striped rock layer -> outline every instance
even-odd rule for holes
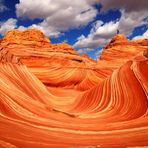
[[[94,61],[86,56],[79,56],[73,48],[65,43],[53,45],[40,31],[30,29],[23,32],[15,30],[8,32],[1,41],[0,46],[0,147],[13,148],[17,147],[26,148],[45,148],[88,147],[137,147],[148,146],[148,79],[147,75],[148,71],[147,47],[147,41],[129,41],[122,35],[115,36],[109,44],[103,51],[98,61]]]

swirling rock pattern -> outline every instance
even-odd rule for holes
[[[148,71],[148,62],[147,57],[142,54],[146,50],[147,46],[140,43],[130,43],[126,38],[121,35],[116,36],[113,40],[103,52],[100,58],[97,62],[88,58],[87,56],[79,56],[73,48],[68,45],[56,45],[60,49],[51,49],[52,44],[41,32],[34,30],[29,30],[29,33],[23,33],[15,31],[17,35],[10,32],[8,37],[6,36],[2,39],[0,47],[0,123],[0,147],[40,148],[47,148],[66,147],[70,148],[85,147],[136,147],[148,146],[148,79],[147,75]],[[15,36],[19,36],[20,43],[14,43],[15,40],[10,43],[8,38],[11,38],[11,33]],[[126,45],[124,49],[117,47],[124,43]],[[116,55],[120,51],[122,57]],[[42,43],[39,42],[41,37]],[[38,42],[41,44],[34,44]],[[116,54],[109,54],[113,52]]]

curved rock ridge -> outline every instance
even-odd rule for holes
[[[114,70],[118,68],[130,59],[134,58],[136,55],[143,51],[144,51],[148,50],[148,44],[147,39],[142,40],[138,41],[129,40],[125,37],[126,36],[122,34],[118,34],[114,37],[113,37],[109,44],[104,48],[97,62],[97,67],[103,71],[105,72],[106,77],[110,75]],[[101,67],[105,67],[105,71],[104,68]]]
[[[52,44],[48,38],[40,31],[36,29],[28,29],[24,31],[22,31],[15,29],[17,30],[12,30],[7,32],[1,42],[2,45],[6,48],[10,48],[10,50],[15,48],[15,50],[23,50],[27,49],[31,51],[31,50],[35,51],[50,52],[60,52],[64,53],[77,54],[77,52],[71,46],[66,43]],[[18,48],[20,49],[17,49]]]
[[[28,44],[19,50],[15,47],[22,47],[22,44],[8,44],[3,42],[0,46],[0,132],[0,147],[31,148],[43,148],[88,147],[148,147],[148,76],[147,78],[148,69],[147,46],[135,43],[128,43],[129,41],[120,34],[113,39],[112,45],[104,50],[103,54],[104,58],[96,62],[89,59],[88,57],[75,54],[60,52],[56,53],[55,51],[50,52],[37,49],[32,47]],[[122,58],[118,55],[119,59],[111,54],[110,62],[107,54],[110,50],[115,53],[120,50],[122,53],[128,54],[124,51],[133,52],[129,57]],[[118,48],[123,42],[128,46],[124,49]],[[119,35],[121,41],[117,41]],[[125,49],[129,47],[129,51]],[[116,50],[112,51],[114,47]],[[135,48],[130,48],[134,46]]]
[[[7,55],[13,55],[20,59],[20,61],[29,67],[30,71],[34,73],[42,82],[48,86],[61,87],[73,88],[81,90],[85,90],[90,88],[98,83],[100,80],[97,73],[93,68],[97,64],[96,61],[91,59],[91,58],[80,56],[77,53],[71,46],[66,43],[53,44],[49,42],[45,41],[47,40],[45,36],[39,31],[34,29],[30,29],[25,31],[14,30],[10,31],[6,34],[2,40],[0,47],[2,51],[3,57],[9,52],[9,54]],[[67,75],[69,70],[70,71],[72,70],[70,69],[75,69],[72,74]],[[61,75],[61,79],[58,79],[59,75]],[[79,75],[76,79],[75,75]],[[7,57],[12,58],[12,56],[7,56]],[[17,40],[18,43],[14,42]]]
[[[44,36],[44,35],[41,31],[34,29],[28,29],[24,31],[22,31],[15,29],[16,30],[12,30],[5,33],[4,37],[2,42],[8,42],[10,45],[10,43],[13,44],[19,44],[30,45],[34,45],[36,44],[39,46],[39,45],[42,46],[48,45],[50,42],[50,40]],[[40,44],[38,44],[37,43],[39,43],[40,41]]]
[[[135,43],[136,43],[143,46],[148,46],[148,39],[138,39],[136,40],[131,41]]]
[[[120,61],[118,60],[126,61],[131,58],[133,57],[140,52],[148,48],[148,44],[145,43],[147,43],[146,40],[144,45],[144,40],[140,42],[139,43],[135,41],[129,41],[124,35],[120,34],[119,34],[114,37],[113,38],[109,44],[105,47],[100,57],[100,60],[114,61],[115,60]]]
[[[91,58],[86,54],[80,54],[80,56],[90,60],[90,61],[95,62],[96,62],[96,60]]]
[[[148,80],[147,76],[148,68],[148,60],[142,56],[138,56],[134,60],[130,60],[118,69],[113,72],[112,75],[88,91],[82,92],[75,92],[71,90],[67,90],[68,94],[64,94],[64,90],[47,89],[43,83],[34,75],[30,72],[26,66],[21,64],[15,64],[10,62],[0,63],[0,106],[0,145],[6,147],[73,147],[83,147],[87,146],[102,147],[111,147],[144,146],[148,146],[148,99],[147,101],[148,93]],[[137,95],[134,95],[135,91]]]

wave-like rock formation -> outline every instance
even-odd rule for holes
[[[117,35],[104,50],[100,58],[97,62],[84,55],[79,56],[73,48],[65,43],[53,45],[40,31],[30,29],[23,32],[15,30],[8,32],[2,40],[0,46],[0,147],[42,148],[46,148],[87,147],[137,147],[148,146],[148,79],[147,75],[148,71],[148,63],[146,50],[147,46],[140,43],[134,43],[129,41],[122,35]],[[120,45],[124,43],[123,49]]]
[[[114,70],[119,68],[119,67],[125,63],[130,59],[132,59],[139,53],[143,51],[147,51],[148,49],[148,39],[142,40],[129,41],[123,34],[117,34],[117,35],[113,37],[109,44],[103,49],[102,53],[99,58],[97,64],[98,62],[97,67],[100,69],[98,70],[102,69],[102,70],[105,74],[106,77],[110,75]]]

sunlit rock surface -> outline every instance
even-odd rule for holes
[[[102,71],[105,75],[107,77],[116,69],[117,69],[122,65],[128,61],[130,59],[132,59],[141,52],[144,51],[148,50],[148,41],[147,39],[138,41],[130,41],[122,34],[117,34],[117,35],[113,37],[109,44],[103,49],[102,53],[99,57],[97,64],[97,68],[99,68],[99,70],[103,70]]]
[[[135,147],[148,146],[148,79],[147,75],[148,71],[147,48],[146,43],[132,41],[128,41],[124,35],[116,35],[103,51],[98,61],[93,60],[85,55],[79,56],[75,50],[69,45],[65,43],[53,44],[38,30],[30,29],[23,32],[16,30],[8,32],[2,40],[0,44],[0,147],[7,147],[35,148],[78,147]]]

